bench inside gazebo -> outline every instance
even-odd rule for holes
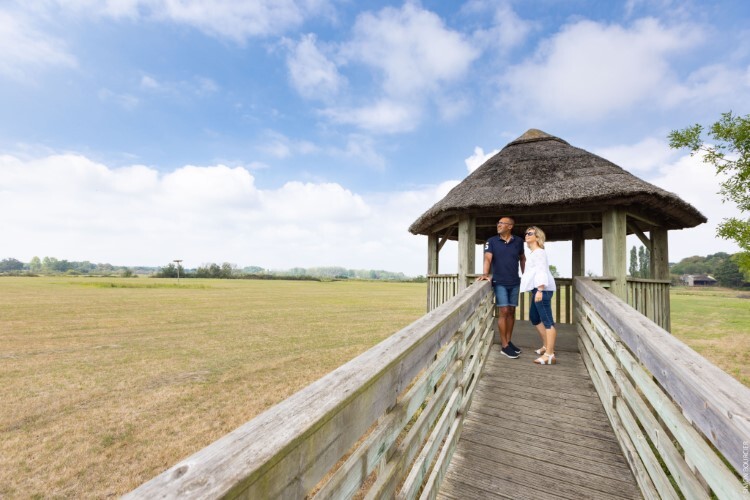
[[[410,226],[413,233],[428,235],[428,313],[381,343],[126,495],[131,498],[474,498],[746,498],[750,433],[750,390],[670,335],[667,231],[700,225],[706,218],[678,197],[640,180],[610,162],[539,131],[531,130],[485,163]],[[474,280],[476,247],[493,234],[499,216],[515,216],[516,227],[541,226],[551,241],[572,241],[572,278],[557,281],[558,365],[542,368],[528,361],[537,336],[527,321],[517,321],[513,341],[527,353],[514,361],[499,355],[492,286]],[[626,276],[625,237],[636,233],[651,252],[651,279],[632,280]],[[603,278],[585,277],[585,239],[603,239]],[[450,239],[458,240],[458,274],[439,274],[439,249]]]

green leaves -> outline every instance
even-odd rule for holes
[[[723,201],[734,203],[741,212],[750,212],[750,115],[736,116],[730,111],[721,115],[721,119],[710,126],[708,134],[709,142],[703,139],[703,127],[698,124],[679,130],[673,131],[668,135],[670,147],[674,149],[690,148],[691,156],[699,152],[703,153],[703,162],[713,166],[717,174],[722,176],[719,193]],[[734,218],[722,220],[717,229],[717,235],[725,239],[734,240],[747,254],[739,260],[750,265],[750,216],[746,219]],[[750,272],[750,266],[743,269]]]

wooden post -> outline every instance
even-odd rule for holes
[[[584,238],[582,229],[576,229],[573,235],[572,244],[572,272],[573,284],[571,287],[572,298],[571,296],[571,303],[574,304],[575,290],[575,277],[585,275],[585,238]],[[576,324],[576,308],[572,306],[570,324]]]
[[[438,274],[439,268],[439,237],[437,233],[432,233],[428,235],[427,275]],[[428,276],[427,299],[427,310],[429,313],[430,308],[432,294],[436,291],[431,290],[429,277]]]
[[[668,252],[668,231],[663,228],[657,228],[650,231],[651,249],[651,279],[657,279],[670,280]],[[660,316],[664,318],[661,325],[666,331],[671,331],[671,301],[667,290],[666,295],[660,304],[655,304],[655,307],[662,309]]]
[[[457,290],[460,291],[467,287],[467,275],[475,273],[476,230],[476,218],[468,215],[459,215],[458,242],[458,283]]]
[[[668,233],[666,229],[658,228],[650,231],[652,245],[651,252],[651,279],[670,279],[668,256]]]
[[[603,257],[603,274],[614,279],[609,290],[624,301],[627,301],[626,264],[626,214],[621,208],[613,208],[605,211],[602,215]]]

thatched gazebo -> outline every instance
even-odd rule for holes
[[[624,300],[628,299],[626,264],[626,235],[635,233],[651,253],[651,280],[662,282],[669,279],[667,234],[669,230],[694,227],[707,220],[695,207],[675,195],[640,179],[607,160],[536,129],[531,129],[488,160],[413,223],[409,229],[410,233],[428,235],[428,275],[438,275],[439,251],[447,240],[457,240],[459,249],[457,291],[469,285],[475,272],[475,246],[496,234],[496,222],[502,215],[514,216],[517,228],[536,224],[544,229],[549,241],[572,241],[572,277],[585,275],[585,239],[603,239],[603,271],[611,291]]]

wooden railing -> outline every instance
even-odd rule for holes
[[[635,278],[627,278],[627,303],[667,331],[671,331],[670,310],[670,288],[671,282],[667,280],[641,279]]]
[[[458,275],[428,275],[428,312],[437,307],[456,294],[458,287]],[[557,323],[572,323],[572,279],[556,278],[557,290],[553,298],[553,315]],[[519,297],[519,306],[516,310],[516,319],[523,320],[528,320],[528,293],[521,293]],[[467,285],[473,283],[479,275],[468,275],[467,280]]]
[[[750,390],[621,300],[586,278],[575,278],[580,351],[626,457],[646,498],[710,498],[711,494],[723,499],[748,498],[747,483],[748,451],[750,444]]]
[[[249,498],[348,498],[355,494],[370,498],[434,498],[461,432],[463,421],[492,341],[493,323],[492,316],[493,294],[489,283],[483,282],[471,286],[439,307],[361,355],[126,495],[129,499],[242,497]]]

